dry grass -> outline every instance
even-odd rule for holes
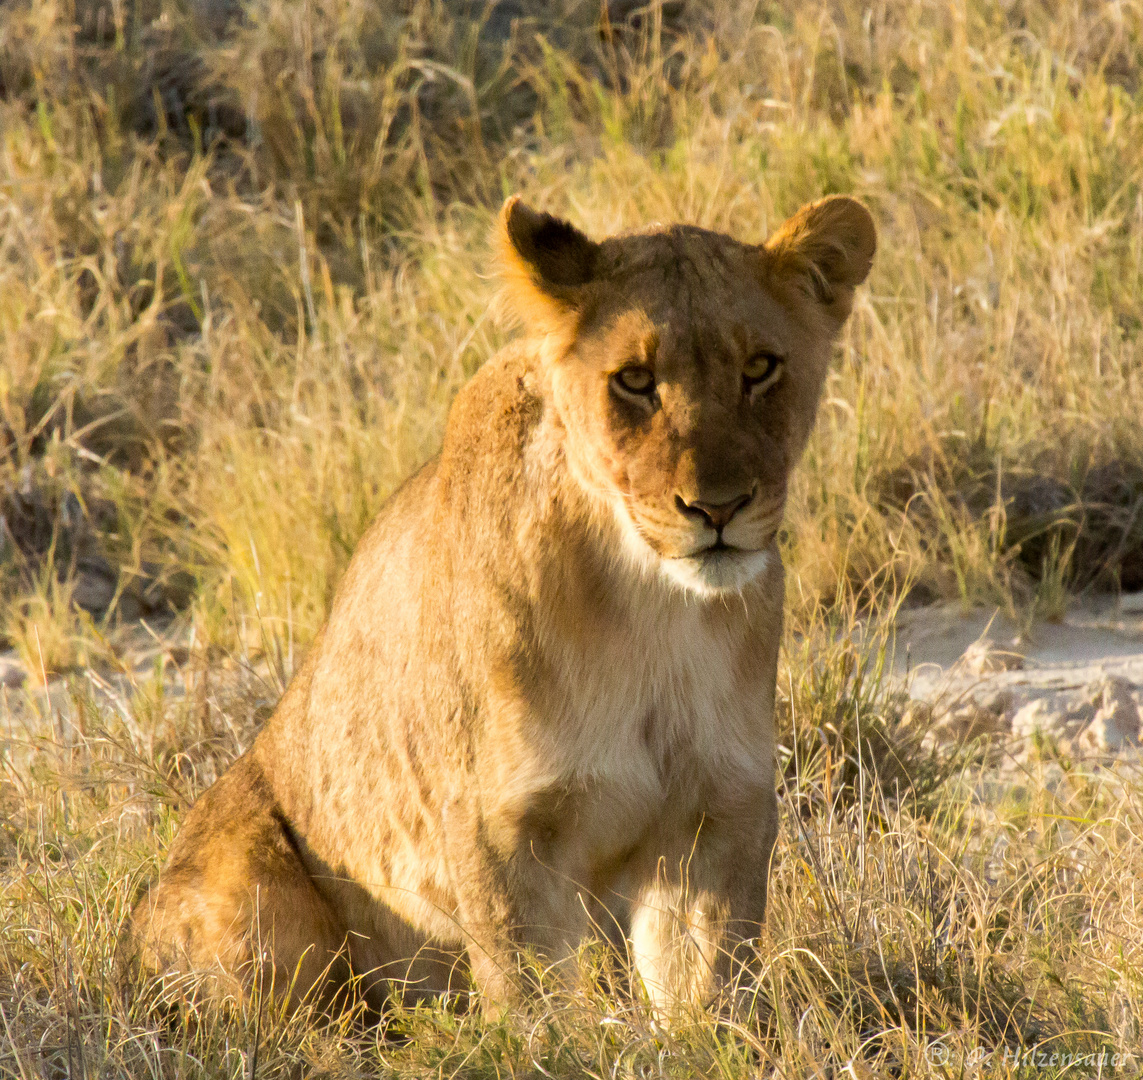
[[[446,1004],[392,1015],[387,1034],[266,1011],[203,1009],[195,1022],[171,1029],[150,1008],[147,987],[120,987],[113,959],[120,925],[141,882],[153,872],[184,808],[246,744],[264,711],[268,682],[231,665],[163,672],[163,662],[113,695],[75,680],[49,716],[27,711],[7,739],[0,930],[0,999],[11,1040],[0,1054],[0,1069],[13,1075],[236,1075],[247,1068],[257,1040],[259,1075],[552,1076],[838,1075],[942,1075],[941,1061],[990,1063],[985,1075],[1087,1075],[1096,1069],[1006,1069],[1016,1054],[1138,1054],[1136,1019],[1143,1008],[1143,902],[1136,884],[1143,857],[1143,781],[1128,778],[1117,785],[1047,761],[1030,765],[1023,786],[989,794],[990,774],[967,756],[931,758],[914,742],[896,701],[856,666],[852,647],[838,644],[812,665],[793,664],[783,674],[784,825],[772,880],[772,902],[750,1014],[721,1027],[704,1015],[668,1034],[656,1029],[640,1002],[613,988],[598,950],[586,950],[582,964],[597,978],[575,996],[553,990],[532,1015],[494,1025]],[[1138,1057],[1103,1075],[1134,1075]]]
[[[523,23],[499,46],[493,8],[479,25],[423,0],[255,0],[239,24],[209,17],[224,6],[160,0],[17,0],[0,10],[0,633],[50,691],[9,692],[0,732],[0,1072],[21,1076],[234,1074],[244,1068],[256,1018],[219,1012],[173,1035],[112,985],[114,939],[134,889],[154,868],[186,804],[244,746],[319,624],[356,539],[391,489],[435,448],[452,393],[504,339],[485,239],[501,197],[516,190],[595,233],[677,218],[759,239],[802,202],[833,190],[858,193],[875,211],[882,247],[844,338],[788,515],[791,633],[783,670],[786,806],[755,1026],[734,1032],[703,1021],[671,1037],[654,1031],[640,1005],[602,994],[553,1004],[532,1022],[499,1027],[443,1007],[398,1018],[405,1042],[263,1016],[258,1073],[566,1076],[940,1073],[931,1041],[950,1047],[950,1070],[977,1046],[996,1056],[965,1065],[993,1075],[1043,1074],[1002,1055],[1038,1042],[1047,1050],[1137,1052],[1143,999],[1140,782],[1105,783],[1046,761],[1018,788],[979,804],[984,766],[930,758],[892,695],[844,638],[857,611],[888,612],[905,599],[988,600],[1052,616],[1076,588],[1143,587],[1143,9],[1138,2],[724,1],[599,28],[597,6],[569,1]],[[141,671],[139,613],[165,629]]]

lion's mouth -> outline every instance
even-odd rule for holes
[[[737,557],[748,558],[768,549],[775,539],[777,532],[777,521],[772,528],[764,528],[761,536],[751,537],[759,542],[747,546],[727,542],[720,532],[714,542],[704,547],[698,548],[680,557],[684,559],[703,561],[721,561]]]
[[[752,554],[751,550],[728,543],[719,537],[714,543],[686,554],[682,558],[702,561],[721,557]]]

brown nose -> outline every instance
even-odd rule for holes
[[[715,504],[696,500],[689,503],[676,494],[676,506],[684,516],[700,519],[719,533],[729,523],[736,513],[750,502],[754,496],[748,492],[729,501]]]

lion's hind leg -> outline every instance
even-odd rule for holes
[[[325,1008],[350,1005],[351,970],[347,957],[345,927],[306,871],[289,826],[277,806],[259,765],[248,754],[233,765],[195,804],[177,838],[161,875],[133,910],[128,931],[129,953],[144,973],[162,977],[161,997],[175,1001],[197,996],[242,998],[255,986],[293,1008],[308,1000]]]

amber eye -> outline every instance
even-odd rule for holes
[[[751,357],[744,366],[743,373],[744,386],[747,391],[764,392],[778,382],[782,375],[784,364],[783,358],[773,353],[763,352]]]
[[[655,393],[656,385],[654,375],[650,370],[644,367],[635,365],[629,365],[614,373],[611,378],[612,385],[621,392],[626,394],[647,397]]]

